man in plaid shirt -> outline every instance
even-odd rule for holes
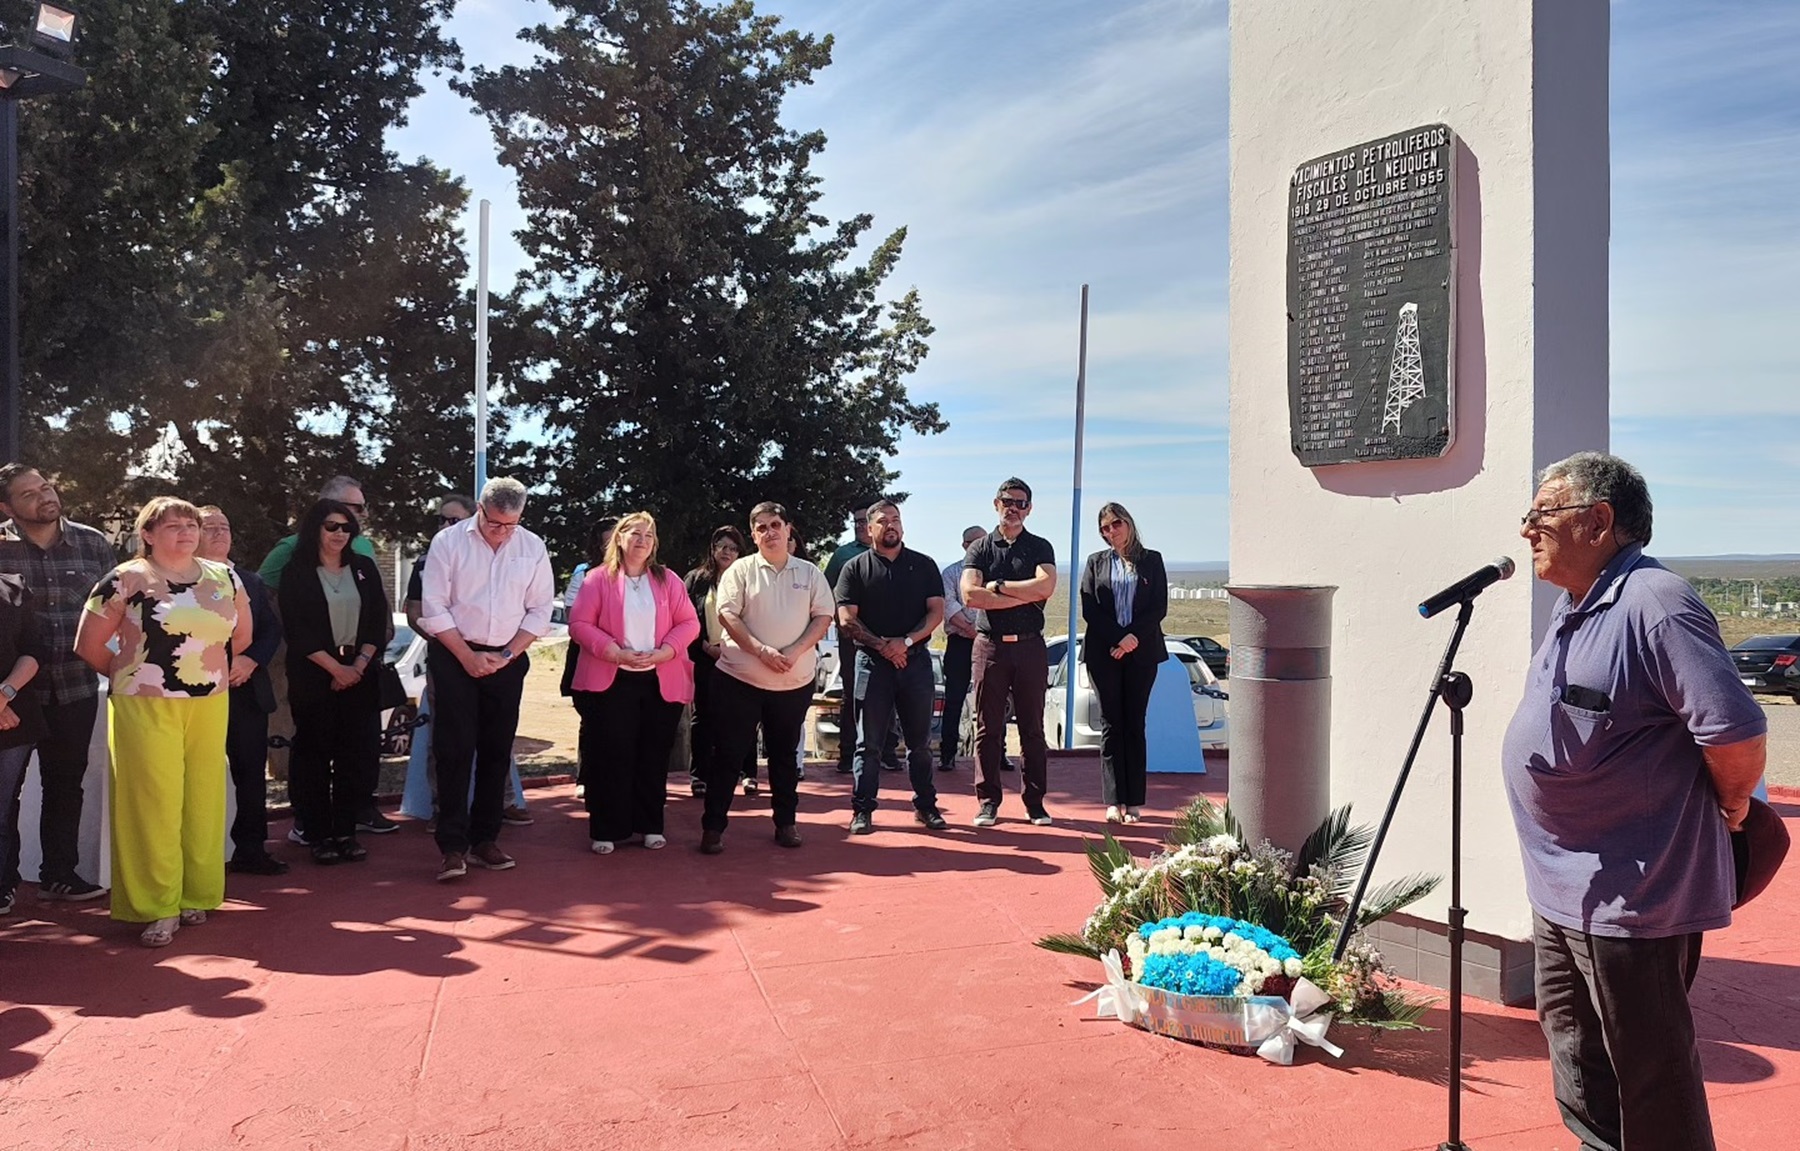
[[[0,467],[0,512],[10,517],[0,525],[0,572],[21,576],[31,593],[33,607],[44,628],[50,663],[27,689],[40,695],[47,732],[37,747],[42,785],[40,899],[82,901],[104,896],[105,890],[77,875],[83,784],[98,707],[98,677],[73,652],[75,632],[84,605],[95,584],[118,563],[114,550],[102,532],[64,518],[56,488],[35,469],[16,462]]]

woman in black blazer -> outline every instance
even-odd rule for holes
[[[1099,701],[1101,712],[1103,797],[1108,822],[1136,823],[1140,817],[1147,786],[1146,715],[1159,664],[1169,659],[1161,628],[1168,606],[1168,583],[1163,559],[1158,552],[1144,548],[1130,513],[1121,504],[1109,502],[1098,513],[1099,530],[1109,546],[1087,558],[1079,593],[1085,630],[1081,654]]]
[[[295,725],[290,767],[290,789],[297,815],[307,831],[312,857],[321,865],[366,858],[367,853],[354,836],[359,801],[372,793],[379,769],[380,726],[379,657],[388,633],[391,611],[375,561],[354,553],[349,544],[361,532],[355,514],[342,502],[322,499],[307,512],[298,529],[295,548],[280,582],[279,597],[286,636],[290,702]]]

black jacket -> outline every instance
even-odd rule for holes
[[[359,684],[347,692],[332,692],[330,675],[308,657],[318,651],[333,653],[337,650],[323,588],[315,572],[285,572],[278,589],[282,620],[286,632],[290,703],[304,708],[332,700],[378,708],[381,653],[386,641],[391,611],[375,561],[354,553],[349,555],[349,567],[362,598],[355,646],[373,645],[376,653]]]
[[[244,565],[233,563],[234,568],[245,589],[252,613],[253,630],[251,643],[241,655],[256,662],[257,668],[243,685],[230,689],[233,706],[250,706],[264,714],[272,714],[276,709],[277,701],[267,669],[281,645],[283,638],[282,625],[267,587],[255,570]]]
[[[1132,607],[1132,623],[1127,630],[1117,623],[1115,594],[1111,582],[1112,549],[1105,549],[1088,556],[1079,589],[1082,616],[1085,627],[1082,660],[1091,667],[1112,664],[1111,651],[1128,631],[1137,637],[1139,647],[1124,659],[1137,662],[1160,663],[1169,659],[1161,627],[1168,609],[1168,583],[1163,559],[1158,551],[1145,549],[1137,565],[1138,577]]]
[[[38,662],[39,670],[32,683],[49,676],[49,653],[43,630],[30,604],[31,595],[20,576],[0,575],[0,680],[6,677],[21,656],[30,656]],[[20,691],[9,706],[21,721],[17,727],[0,731],[0,748],[13,748],[36,744],[46,734],[39,695],[29,689]],[[1,804],[11,797],[0,797]]]

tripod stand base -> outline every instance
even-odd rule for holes
[[[1437,1151],[1473,1151],[1466,1144],[1459,1142],[1443,1142],[1438,1145]]]

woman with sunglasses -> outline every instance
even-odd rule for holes
[[[1098,527],[1108,547],[1088,557],[1079,590],[1085,632],[1081,652],[1101,708],[1102,793],[1108,822],[1138,822],[1147,787],[1147,709],[1160,664],[1169,659],[1161,627],[1168,608],[1168,583],[1162,555],[1143,546],[1130,513],[1121,504],[1108,502],[1098,512]]]
[[[191,503],[165,495],[146,503],[135,521],[142,554],[119,565],[94,587],[77,627],[75,654],[110,680],[108,712],[112,791],[112,918],[144,925],[139,942],[150,947],[167,946],[178,927],[198,925],[224,900],[229,653],[242,653],[252,641],[252,616],[245,589],[230,566],[199,558],[200,514]]]
[[[279,597],[286,634],[289,695],[295,726],[290,768],[290,788],[297,814],[308,831],[312,858],[320,865],[365,859],[367,852],[355,837],[358,801],[373,792],[379,768],[380,702],[376,662],[386,639],[390,608],[376,564],[350,547],[361,528],[348,506],[338,500],[319,500],[301,520],[293,553],[280,581]]]

